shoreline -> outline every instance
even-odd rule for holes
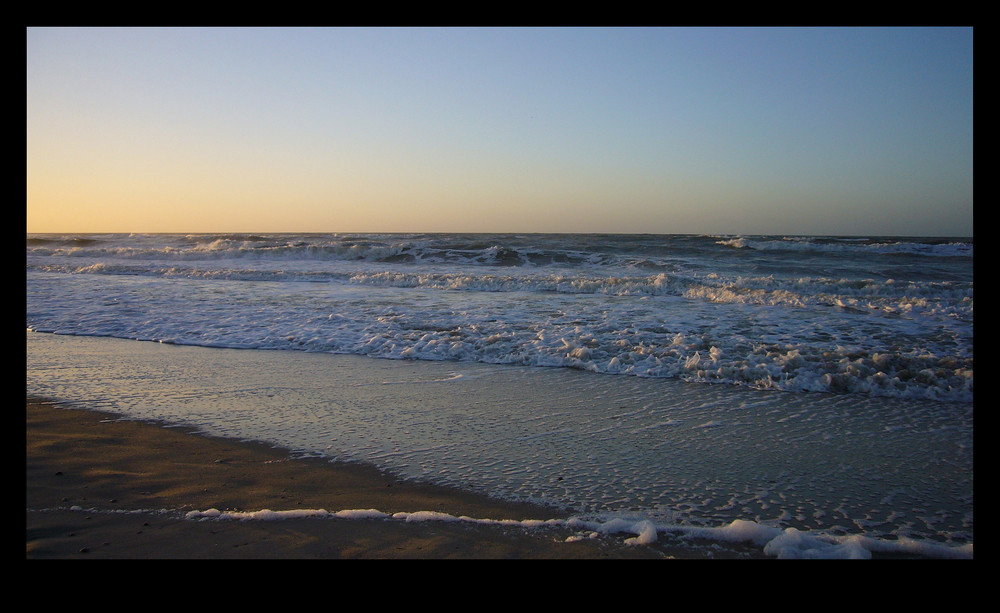
[[[469,366],[457,379],[450,367],[432,363],[182,347],[154,343],[29,333],[27,415],[27,558],[109,557],[126,558],[597,558],[768,559],[798,557],[972,558],[972,544],[955,546],[928,539],[849,537],[806,530],[802,539],[791,533],[772,545],[776,527],[750,514],[712,526],[655,524],[621,511],[610,517],[579,516],[581,509],[521,503],[491,493],[513,491],[489,472],[465,472],[466,465],[490,465],[500,454],[513,453],[527,474],[544,467],[532,460],[537,442],[524,449],[495,441],[521,441],[523,432],[476,428],[499,414],[511,419],[541,416],[531,431],[561,435],[545,442],[549,452],[540,480],[561,481],[572,461],[602,442],[587,429],[564,433],[560,416],[567,411],[589,423],[621,404],[635,404],[664,390],[658,382],[651,392],[628,378],[608,389],[581,375]],[[681,470],[689,458],[710,470],[720,459],[759,462],[755,449],[728,447],[722,456],[703,444],[657,459],[656,466]],[[672,416],[697,425],[716,415],[699,409],[715,390],[670,385]],[[739,413],[747,425],[769,406],[793,416],[811,407],[806,398],[775,393],[764,408]],[[453,447],[445,455],[452,463],[439,465],[410,450],[443,443]],[[640,475],[623,472],[622,482],[602,481],[591,493],[608,497]],[[878,450],[910,453],[899,441]],[[589,500],[586,490],[582,496],[549,496],[553,500]],[[609,392],[598,405],[588,402],[594,392]],[[679,496],[665,481],[662,497]],[[655,416],[635,424],[663,425]],[[440,408],[431,413],[406,409],[429,406]],[[287,373],[297,376],[295,385],[288,387]]]
[[[656,548],[624,544],[625,535],[584,536],[563,525],[526,528],[519,525],[465,521],[405,521],[390,516],[395,513],[442,513],[452,517],[515,520],[566,519],[568,512],[533,504],[498,500],[457,489],[401,480],[370,465],[335,463],[319,458],[292,458],[286,451],[263,444],[204,436],[189,429],[128,420],[112,414],[62,406],[54,401],[26,398],[26,558],[213,559],[555,559],[764,558],[758,553],[658,542]],[[252,512],[265,510],[293,512],[288,518],[271,520],[187,519],[186,512],[211,510]],[[376,509],[388,516],[371,518],[295,517],[294,511],[323,509],[330,511]]]

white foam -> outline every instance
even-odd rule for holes
[[[346,286],[331,276],[326,283],[301,286],[281,280],[299,273],[262,269],[234,275],[215,268],[193,275],[142,276],[127,268],[110,275],[111,263],[93,263],[71,269],[47,264],[29,277],[29,300],[37,305],[29,314],[28,329],[151,340],[178,344],[361,354],[380,358],[465,361],[571,368],[607,374],[679,378],[699,382],[726,382],[781,391],[831,391],[969,402],[972,396],[972,288],[923,288],[924,295],[912,297],[892,283],[873,283],[862,289],[852,282],[777,281],[772,278],[736,279],[655,276],[629,278],[522,274],[514,275],[396,272],[354,273]],[[203,292],[203,284],[223,280],[231,282]],[[370,289],[358,294],[351,283],[363,283]],[[265,285],[237,282],[245,279],[267,281]],[[194,295],[202,307],[187,308]],[[71,291],[73,300],[60,298]]]
[[[487,519],[453,515],[436,511],[398,512],[390,515],[373,509],[344,510],[331,513],[322,509],[310,510],[238,512],[210,509],[205,511],[189,511],[184,518],[191,520],[247,520],[270,521],[310,518],[324,519],[381,520],[386,519],[407,522],[462,522],[480,525],[499,525],[535,529],[554,527],[569,528],[580,532],[565,539],[567,544],[604,535],[633,534],[621,541],[628,546],[650,546],[657,542],[661,533],[670,533],[683,539],[698,539],[728,543],[746,543],[758,546],[765,555],[781,559],[870,559],[873,553],[897,553],[930,557],[972,559],[974,545],[949,546],[904,538],[894,541],[879,540],[860,535],[837,536],[801,531],[794,528],[781,529],[746,520],[736,520],[720,527],[695,527],[672,525],[658,525],[649,520],[637,520],[620,517],[601,520],[591,520],[574,517],[566,519]]]

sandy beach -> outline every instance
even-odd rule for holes
[[[499,501],[456,490],[402,481],[369,466],[331,463],[318,459],[291,459],[286,452],[263,445],[195,435],[183,429],[123,420],[117,416],[94,411],[64,408],[29,397],[26,403],[26,558],[209,559],[638,559],[705,557],[689,547],[679,545],[675,555],[664,555],[662,542],[656,550],[643,546],[623,544],[624,536],[568,541],[574,532],[564,527],[531,528],[452,521],[407,522],[392,518],[370,519],[305,518],[258,521],[226,519],[184,519],[186,511],[220,510],[377,509],[386,513],[432,511],[476,518],[543,519],[566,517],[556,509]]]

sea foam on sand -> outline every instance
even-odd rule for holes
[[[904,538],[893,541],[874,539],[860,535],[834,536],[800,531],[794,528],[781,529],[746,520],[737,520],[720,527],[697,527],[670,525],[657,525],[648,520],[633,521],[625,518],[615,518],[605,521],[576,518],[539,520],[535,519],[518,520],[475,518],[432,511],[402,512],[390,514],[373,509],[351,509],[332,512],[322,509],[304,509],[283,511],[263,510],[248,512],[210,510],[190,511],[184,517],[190,520],[256,520],[267,521],[308,518],[358,520],[382,520],[412,522],[440,521],[445,522],[465,522],[482,525],[502,525],[534,529],[548,527],[565,527],[579,532],[567,538],[568,542],[605,535],[634,534],[623,541],[627,545],[651,545],[657,541],[659,533],[673,533],[682,538],[738,543],[748,543],[763,547],[764,554],[780,559],[870,559],[873,552],[917,555],[941,558],[973,559],[973,544],[952,547]]]

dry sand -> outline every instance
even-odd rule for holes
[[[565,542],[574,532],[564,527],[531,528],[441,521],[409,522],[391,518],[369,519],[302,518],[267,521],[184,519],[184,512],[211,510],[376,509],[385,513],[431,511],[476,518],[545,519],[567,516],[559,510],[500,501],[457,490],[402,481],[371,466],[332,463],[319,459],[291,459],[287,452],[264,445],[200,436],[183,429],[130,421],[95,411],[65,408],[29,398],[26,405],[27,558],[210,559],[364,558],[467,559],[646,559],[699,556],[683,545],[674,552],[659,544],[657,549],[622,544],[628,534]]]

